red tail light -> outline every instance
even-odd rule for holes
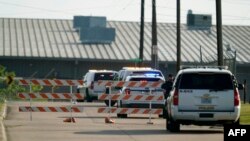
[[[94,89],[94,82],[92,80],[90,87],[90,89]]]
[[[173,97],[173,105],[177,106],[178,104],[179,98],[179,94],[178,89],[175,89]]]
[[[125,93],[126,95],[130,95],[130,89],[125,89]]]
[[[234,106],[239,106],[240,102],[240,97],[238,89],[236,88],[234,91]]]

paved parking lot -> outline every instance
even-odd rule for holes
[[[116,114],[112,114],[112,118],[116,122],[113,124],[105,124],[104,119],[108,114],[101,114],[97,113],[98,107],[105,106],[103,103],[85,103],[77,104],[84,108],[84,113],[72,113],[77,123],[66,123],[62,121],[71,115],[68,113],[37,113],[39,112],[32,113],[32,121],[30,121],[30,113],[26,113],[18,112],[18,106],[29,106],[29,102],[8,102],[8,111],[7,118],[4,122],[6,129],[8,141],[72,141],[81,141],[85,140],[92,141],[108,141],[113,140],[126,141],[130,140],[135,141],[165,141],[169,140],[180,141],[218,141],[223,141],[223,128],[219,127],[213,128],[206,126],[198,127],[200,126],[181,126],[181,133],[172,133],[165,130],[165,119],[159,118],[155,115],[152,120],[154,124],[150,125],[146,123],[149,121],[148,115],[131,115],[126,119],[116,118]],[[33,102],[32,105],[41,106],[61,106],[70,105],[66,102]]]

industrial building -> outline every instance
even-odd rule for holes
[[[105,17],[95,17],[75,16],[73,20],[49,19],[34,19],[12,18],[0,18],[0,64],[15,72],[17,76],[27,78],[40,78],[77,79],[81,79],[86,72],[90,69],[105,69],[118,70],[125,66],[136,66],[135,60],[139,57],[140,22],[111,21],[107,21]],[[195,15],[203,21],[197,21],[194,16],[190,16],[191,20],[186,24],[181,24],[181,44],[182,52],[181,54],[182,64],[191,65],[198,65],[216,62],[217,58],[217,51],[216,26],[209,24],[211,19],[208,15]],[[236,57],[236,62],[234,66],[236,69],[236,76],[241,83],[245,80],[250,83],[250,55],[250,26],[223,25],[223,39],[225,60],[229,57]],[[170,73],[176,74],[176,24],[172,23],[157,23],[159,69],[165,74]],[[145,23],[144,40],[144,66],[150,66],[151,56],[151,23]],[[204,24],[195,24],[205,22]]]

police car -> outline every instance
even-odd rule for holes
[[[155,88],[143,87],[123,87],[121,91],[121,94],[130,95],[159,95],[163,96],[163,91],[161,88],[161,86]],[[158,81],[163,83],[165,81],[164,77],[157,75],[159,74],[150,73],[148,74],[141,75],[137,75],[127,76],[127,77],[125,81],[131,81],[148,82],[158,82]],[[118,105],[123,108],[123,107],[130,108],[149,108],[149,101],[144,101],[126,100],[121,100]],[[164,108],[165,102],[166,101],[151,101],[151,104],[152,108]],[[118,117],[126,118],[127,116],[127,114],[117,114]]]
[[[168,98],[166,102],[167,117],[166,124],[166,129],[171,131],[176,132],[180,131],[180,124],[210,125],[223,124],[239,124],[240,110],[241,107],[240,102],[240,97],[238,89],[238,84],[236,79],[232,73],[224,67],[187,67],[179,71],[174,82],[173,87]]]

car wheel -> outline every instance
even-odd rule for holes
[[[84,102],[86,100],[82,99],[78,99],[75,101],[80,102]]]
[[[120,118],[127,118],[127,114],[117,114],[117,117]]]
[[[171,132],[179,132],[180,130],[180,124],[179,123],[175,121],[170,118],[171,119],[167,119],[166,121],[166,125],[167,127],[165,128]]]
[[[111,100],[111,106],[114,106],[115,105],[117,101],[113,100]],[[109,100],[105,100],[104,103],[105,101],[106,106],[109,106]]]
[[[158,116],[161,118],[162,118],[166,119],[167,117],[167,112],[165,108],[163,106],[163,113]]]
[[[89,94],[89,92],[87,88],[86,90],[86,98],[87,102],[92,102],[93,100]]]
[[[231,124],[233,125],[237,125],[235,126],[240,125],[240,117],[238,120],[233,123]]]
[[[78,99],[75,101],[80,102],[84,102],[85,99]],[[77,92],[78,93],[80,93],[80,89],[78,87]]]

